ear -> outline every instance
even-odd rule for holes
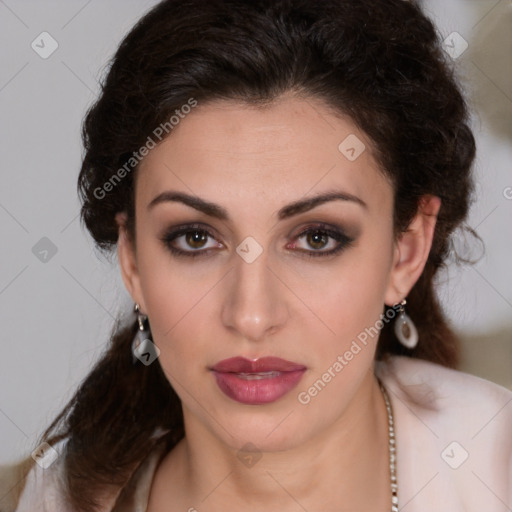
[[[135,247],[127,231],[126,226],[127,215],[124,211],[116,214],[115,218],[119,229],[117,249],[118,257],[122,278],[126,288],[135,303],[139,304],[141,312],[145,312],[146,308],[144,303],[136,257]]]
[[[385,303],[389,306],[393,306],[405,298],[419,278],[425,266],[432,244],[438,214],[441,204],[440,198],[432,195],[423,195],[419,202],[418,211],[406,230],[396,242],[393,263],[385,296]]]

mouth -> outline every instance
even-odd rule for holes
[[[249,380],[259,380],[267,378],[272,378],[280,376],[281,373],[277,371],[267,371],[269,372],[249,373],[237,373],[238,377],[242,379]]]
[[[214,375],[218,386],[225,395],[238,402],[249,405],[260,405],[274,402],[288,393],[298,384],[306,370],[305,366],[278,358],[272,357],[266,357],[255,360],[238,357],[222,360],[210,369]]]

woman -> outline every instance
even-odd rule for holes
[[[315,510],[502,511],[512,508],[512,393],[503,387],[457,371],[457,341],[436,299],[434,279],[447,257],[450,235],[465,219],[472,194],[471,166],[476,150],[465,103],[444,56],[435,28],[415,3],[401,0],[180,1],[166,0],[141,19],[118,48],[98,100],[86,117],[83,134],[86,151],[79,179],[83,220],[99,247],[107,251],[116,247],[124,283],[135,304],[133,322],[115,329],[107,351],[42,437],[31,464],[20,465],[20,481],[2,510],[124,511]]]

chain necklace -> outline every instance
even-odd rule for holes
[[[378,379],[379,386],[383,394],[386,405],[388,417],[389,448],[389,463],[391,479],[391,491],[392,497],[391,508],[391,512],[398,512],[398,489],[396,473],[396,443],[394,427],[393,414],[391,405],[388,394],[382,382]]]

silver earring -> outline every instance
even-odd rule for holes
[[[394,329],[396,335],[401,344],[407,348],[411,349],[415,348],[418,342],[418,333],[416,327],[410,317],[405,313],[405,309],[404,307],[407,301],[405,299],[394,307],[399,306],[399,315],[395,322]]]
[[[139,358],[136,354],[136,351],[139,347],[145,340],[149,340],[149,329],[146,329],[146,322],[148,317],[140,312],[140,307],[137,302],[134,307],[134,311],[137,315],[137,319],[139,328],[132,342],[132,355],[133,363],[135,364]]]

